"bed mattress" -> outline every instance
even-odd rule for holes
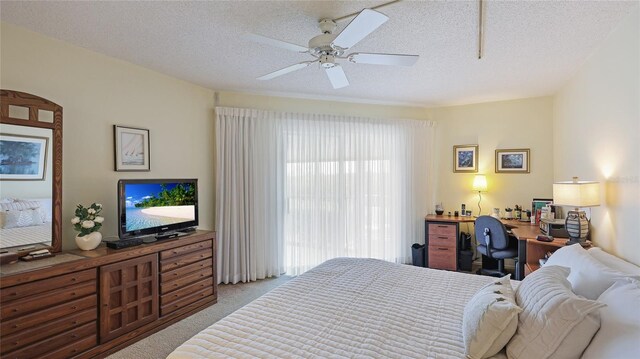
[[[338,258],[330,260],[277,288],[204,330],[186,342],[169,355],[170,359],[187,358],[355,358],[361,357],[414,358],[465,358],[461,330],[464,306],[477,290],[493,278],[396,264],[373,259]]]

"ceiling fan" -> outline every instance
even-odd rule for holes
[[[345,55],[345,52],[375,30],[389,19],[386,15],[371,9],[364,9],[338,34],[333,34],[337,27],[336,21],[329,19],[323,19],[318,22],[322,34],[312,38],[308,43],[307,47],[250,33],[246,37],[253,41],[301,53],[308,53],[316,59],[292,65],[257,78],[259,80],[269,80],[306,67],[317,62],[324,69],[334,89],[348,86],[349,82],[341,66],[338,61],[347,60],[353,63],[364,64],[411,66],[419,59],[418,55],[374,53],[362,53],[358,52]]]

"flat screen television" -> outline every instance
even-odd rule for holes
[[[119,238],[126,238],[153,234],[160,235],[164,233],[193,228],[198,225],[198,206],[197,179],[147,179],[137,180],[118,180],[118,216]]]

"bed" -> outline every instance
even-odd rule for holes
[[[472,358],[575,358],[640,358],[640,310],[636,307],[640,298],[640,268],[596,248],[588,251],[577,245],[562,247],[553,254],[545,266],[529,275],[521,282],[482,276],[395,264],[373,259],[337,258],[326,262],[266,294],[194,336],[169,355],[169,359],[204,358],[465,358],[468,352]]]
[[[175,350],[168,358],[208,358],[227,357],[238,358],[261,357],[310,358],[343,357],[440,358],[464,358],[461,329],[463,309],[475,291],[495,278],[395,264],[373,259],[338,258],[330,260],[277,288],[198,334]]]
[[[22,246],[40,243],[47,245],[51,244],[52,234],[52,198],[40,198],[38,199],[0,199],[0,248],[5,248]]]

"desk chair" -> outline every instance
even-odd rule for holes
[[[503,276],[507,275],[504,270],[504,258],[517,258],[518,254],[517,245],[517,239],[508,233],[504,224],[497,219],[490,216],[479,216],[475,222],[475,233],[478,244],[477,250],[482,254],[489,258],[496,259],[498,263],[498,271],[483,268],[478,271],[478,274],[497,276]]]

